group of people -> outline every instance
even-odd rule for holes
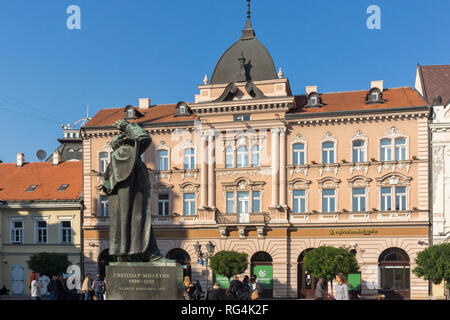
[[[346,276],[342,273],[338,273],[335,277],[336,282],[335,289],[335,295],[327,294],[327,282],[323,279],[319,279],[316,286],[315,296],[316,300],[351,300],[348,287],[347,280]],[[357,295],[352,299],[369,300],[383,300],[386,298],[384,294],[380,294],[373,296],[365,296]]]
[[[99,274],[97,276],[93,281],[89,273],[85,279],[84,279],[81,292],[83,294],[80,296],[76,288],[70,289],[67,286],[67,281],[61,276],[54,275],[47,285],[47,291],[49,295],[49,300],[80,300],[80,298],[83,300],[105,300],[106,286],[105,282]],[[31,274],[29,286],[32,300],[43,300],[43,294],[44,284],[39,280],[39,276],[37,272],[32,272]]]
[[[192,284],[188,275],[184,280],[184,296],[186,300],[257,300],[261,298],[263,293],[262,285],[258,282],[256,276],[245,276],[241,282],[238,275],[234,275],[233,279],[230,284],[229,289],[225,291],[220,290],[220,285],[216,283],[213,286],[212,290],[209,290],[204,294],[199,281],[197,280]]]

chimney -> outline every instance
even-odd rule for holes
[[[376,88],[378,88],[382,93],[384,90],[384,81],[382,80],[378,81],[372,81],[371,84],[371,89]]]
[[[150,107],[151,103],[151,99],[149,98],[140,98],[139,101],[139,109],[148,110]]]
[[[60,154],[58,151],[54,151],[56,152],[53,152],[52,158],[53,162],[53,165],[56,166],[59,164],[61,159]]]
[[[316,86],[306,86],[306,93],[307,97],[310,93],[314,92],[318,92],[318,87]]]
[[[16,158],[17,160],[16,165],[17,163],[17,167],[22,167],[24,163],[24,154],[22,153],[17,153],[17,158]]]

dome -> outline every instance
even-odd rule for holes
[[[250,2],[249,5],[246,28],[242,31],[242,37],[225,52],[220,59],[217,64],[211,79],[211,84],[227,84],[233,82],[241,82],[250,81],[269,80],[278,78],[273,60],[267,48],[257,39],[250,20]]]

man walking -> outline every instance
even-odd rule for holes
[[[94,292],[95,297],[98,298],[95,300],[104,300],[103,297],[103,295],[105,291],[105,284],[100,274],[97,274],[97,278],[94,281],[92,285],[92,288]]]
[[[327,296],[327,285],[325,280],[321,278],[318,282],[316,288],[315,292],[315,296],[316,300],[324,300]]]

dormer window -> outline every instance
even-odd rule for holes
[[[125,107],[125,116],[127,120],[134,120],[144,116],[144,115],[135,108],[133,106],[129,105],[130,106]]]
[[[128,119],[134,118],[134,110],[130,108],[130,109],[127,110],[127,118],[130,118]]]
[[[320,95],[316,92],[311,92],[307,97],[307,103],[306,107],[320,107],[322,106],[321,101]]]
[[[190,115],[190,111],[188,105],[184,102],[179,102],[177,106],[177,115],[180,116],[185,116]]]
[[[380,89],[375,87],[369,91],[369,93],[366,98],[366,103],[369,104],[380,104],[384,102],[382,98],[382,93]]]

